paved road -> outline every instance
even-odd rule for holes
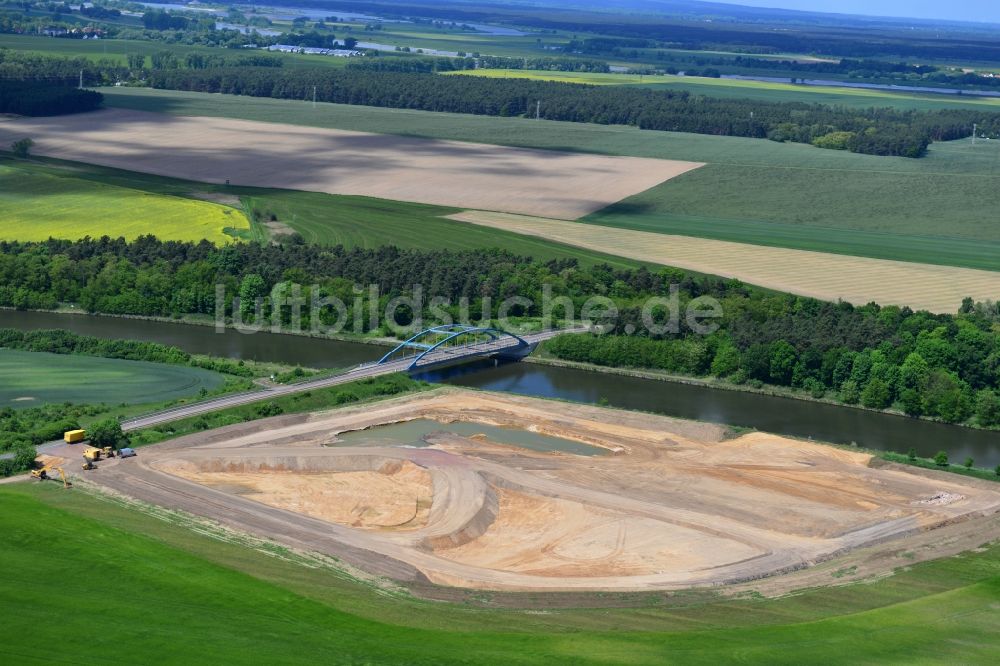
[[[245,392],[230,394],[199,402],[176,407],[140,416],[122,422],[123,431],[132,431],[180,419],[207,413],[231,407],[269,400],[286,395],[335,386],[366,378],[406,371],[415,357],[411,356],[400,360],[380,364],[372,363],[360,365],[342,374],[318,379],[257,389]],[[482,343],[457,346],[438,350],[422,359],[421,367],[446,363],[466,357],[482,357],[512,349],[519,344],[512,337]],[[527,342],[533,345],[563,333],[575,333],[586,332],[585,327],[565,330],[552,330],[520,336]],[[38,453],[47,453],[62,444],[61,439],[38,446]],[[11,453],[0,457],[12,457]]]

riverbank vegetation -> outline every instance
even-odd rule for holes
[[[278,363],[217,357],[188,353],[176,347],[153,342],[119,339],[109,339],[83,335],[60,329],[47,329],[26,331],[10,328],[0,328],[0,349],[6,349],[64,355],[74,355],[145,362],[169,365],[178,365],[210,371],[243,379],[272,377],[277,383],[288,383],[318,375],[318,370]]]
[[[425,382],[412,379],[404,373],[399,373],[358,380],[331,388],[319,389],[278,397],[270,401],[227,408],[196,416],[169,422],[150,427],[129,435],[131,443],[136,446],[148,445],[192,433],[284,414],[297,414],[349,405],[427,389],[431,386]]]
[[[642,331],[639,311],[624,311],[613,335],[595,336],[564,335],[546,343],[546,350],[556,358],[610,367],[647,368],[692,376],[725,378],[737,385],[790,387],[814,398],[826,398],[871,409],[895,409],[910,416],[924,416],[951,423],[969,423],[988,428],[1000,426],[1000,340],[990,318],[977,313],[972,301],[966,301],[959,316],[933,315],[904,308],[869,305],[858,308],[789,296],[737,298],[719,293],[723,314],[718,331],[706,337],[686,334],[663,336],[624,335],[628,327]]]
[[[690,375],[725,377],[738,384],[783,386],[873,409],[896,408],[909,415],[991,427],[1000,426],[1000,334],[994,326],[995,306],[965,301],[955,315],[936,315],[903,307],[855,306],[763,291],[732,280],[694,276],[675,270],[622,269],[604,265],[583,268],[573,260],[537,261],[500,250],[410,252],[391,247],[371,249],[313,246],[292,238],[279,245],[238,244],[217,248],[207,243],[170,243],[147,236],[132,243],[108,238],[75,242],[0,243],[0,305],[49,309],[59,303],[76,303],[89,312],[151,316],[214,315],[248,324],[275,323],[307,330],[332,328],[358,334],[393,335],[398,328],[436,322],[443,312],[454,320],[491,320],[499,315],[503,300],[515,296],[528,300],[506,309],[514,318],[576,319],[588,297],[603,296],[613,303],[618,316],[606,318],[609,335],[565,336],[548,342],[547,349],[557,358],[616,367],[649,368]],[[667,324],[665,309],[644,315],[643,306],[649,297],[669,298],[671,285],[677,288],[676,310],[681,313],[694,298],[712,297],[722,306],[716,332],[701,336],[683,324],[668,332],[650,333],[644,318]],[[370,312],[384,313],[392,298],[411,295],[418,283],[425,291],[421,302],[409,302],[388,312],[392,320],[372,320]],[[338,299],[348,307],[313,307],[314,299]],[[546,313],[546,297],[563,299]],[[224,300],[216,302],[216,285],[224,286]]]
[[[241,361],[192,355],[178,348],[153,342],[116,339],[107,339],[81,335],[65,330],[41,330],[25,331],[9,328],[0,328],[0,349],[6,349],[67,355],[77,355],[187,366],[245,378],[259,376],[262,371]]]

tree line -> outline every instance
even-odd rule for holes
[[[407,57],[377,56],[349,62],[345,68],[355,70],[418,73],[427,73],[472,70],[477,68],[585,72],[610,72],[610,67],[607,62],[583,59],[546,57],[522,58],[479,55],[465,56],[459,53],[459,57]]]
[[[74,87],[46,82],[0,80],[0,113],[4,113],[28,116],[49,116],[70,114],[95,110],[102,105],[103,95],[95,91],[81,90]]]
[[[0,348],[59,354],[91,356],[105,358],[142,361],[195,367],[246,378],[254,376],[253,370],[241,362],[223,359],[196,357],[178,348],[160,343],[117,339],[106,339],[82,335],[61,329],[25,331],[8,328],[0,328]]]
[[[835,304],[787,295],[760,299],[770,307],[759,307],[752,298],[743,303],[728,296],[722,300],[724,316],[720,330],[710,336],[679,335],[671,337],[625,336],[623,327],[639,317],[625,315],[611,336],[561,336],[546,344],[546,349],[558,358],[613,367],[647,368],[700,377],[715,377],[758,388],[767,385],[787,387],[812,396],[875,409],[894,408],[910,416],[927,416],[951,423],[969,423],[992,428],[1000,425],[1000,335],[988,319],[978,315],[970,302],[965,303],[959,316],[915,312],[907,308]]]
[[[542,118],[562,121],[630,125],[645,129],[809,142],[836,132],[850,133],[851,139],[835,146],[860,153],[914,157],[922,156],[930,142],[970,137],[974,122],[989,136],[1000,136],[1000,114],[959,109],[928,111],[902,110],[886,108],[861,110],[795,102],[772,102],[695,96],[683,91],[669,91],[632,87],[597,86],[534,80],[438,76],[433,74],[311,68],[223,68],[208,70],[153,71],[148,80],[156,88],[291,99],[311,99],[315,87],[317,99],[327,102],[497,116],[533,115],[539,100]]]
[[[584,72],[606,73],[611,71],[608,63],[600,60],[572,58],[534,57],[525,58],[481,55],[477,60],[479,68],[503,69]]]
[[[279,245],[235,244],[217,248],[209,243],[163,242],[148,235],[133,242],[109,238],[31,243],[0,242],[0,305],[29,309],[73,302],[90,312],[168,316],[215,313],[217,305],[228,318],[241,313],[232,300],[237,294],[250,303],[261,297],[266,318],[275,306],[283,322],[290,314],[268,299],[294,283],[304,285],[302,315],[306,327],[313,318],[330,325],[337,314],[328,310],[310,311],[310,290],[350,303],[361,297],[363,314],[375,297],[379,308],[419,283],[427,295],[448,299],[447,312],[457,319],[459,298],[467,298],[473,320],[495,318],[501,300],[518,295],[531,300],[513,316],[541,317],[545,293],[569,299],[578,313],[585,300],[597,294],[612,299],[619,312],[606,335],[573,335],[551,340],[546,349],[559,358],[617,367],[653,368],[693,376],[714,376],[753,386],[773,385],[876,409],[894,407],[908,414],[992,427],[1000,425],[1000,332],[994,324],[995,307],[965,301],[953,316],[872,304],[856,306],[758,290],[734,280],[692,276],[678,270],[616,269],[606,265],[582,268],[573,260],[541,262],[500,250],[422,251],[383,247],[373,249],[313,246],[294,240]],[[668,297],[670,285],[677,285],[680,309],[702,295],[718,299],[723,311],[717,332],[704,336],[682,326],[676,332],[650,334],[643,325],[642,304],[651,296]],[[347,313],[347,330],[371,331],[366,314],[356,323],[353,309]],[[215,284],[226,286],[226,302],[215,303]],[[405,326],[417,313],[401,310],[395,317]],[[378,294],[372,296],[355,285],[378,285]],[[569,314],[557,309],[556,318]]]

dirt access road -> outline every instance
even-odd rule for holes
[[[698,167],[701,163],[515,148],[210,117],[194,117],[111,109],[54,118],[22,118],[0,122],[0,146],[29,135],[35,141],[34,154],[196,181],[279,188],[365,196],[454,207],[513,212],[564,219],[576,219]]]
[[[984,542],[996,537],[1000,494],[994,485],[945,474],[912,473],[903,468],[872,468],[869,455],[762,433],[730,438],[725,428],[664,417],[449,388],[358,407],[271,419],[193,435],[142,450],[139,457],[104,465],[87,478],[128,496],[189,512],[302,549],[333,555],[368,572],[406,582],[495,590],[661,590],[743,583],[770,576],[771,586],[784,575],[882,544],[899,550],[912,540],[923,540],[922,558],[943,555],[933,542],[937,529],[962,530]],[[593,456],[530,450],[502,442],[503,435],[461,436],[447,429],[455,421],[526,430],[596,447],[606,453]],[[424,436],[424,447],[338,444],[338,433],[416,419],[440,421],[442,430]]]

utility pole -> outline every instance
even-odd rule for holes
[[[84,74],[82,69],[81,68],[79,75],[79,89],[83,89],[84,85],[83,74]]]
[[[317,88],[314,84],[313,89],[313,97],[312,106],[315,110],[316,103],[316,100]]]
[[[540,101],[539,99],[536,103],[536,120],[540,120]]]
[[[976,142],[977,127],[977,123],[973,123],[972,144],[974,146]]]

